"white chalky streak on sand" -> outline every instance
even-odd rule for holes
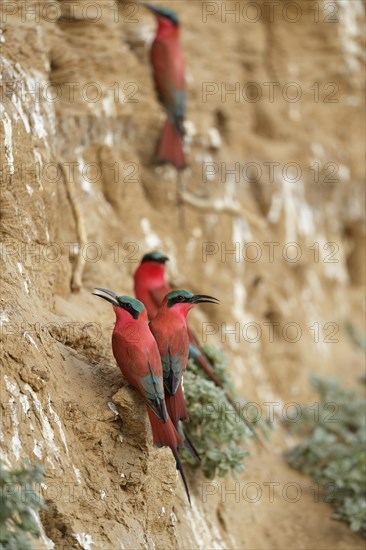
[[[38,441],[34,439],[34,444],[33,451],[34,455],[41,459],[43,455],[42,451],[43,447],[43,443]]]
[[[30,128],[29,120],[25,112],[23,111],[21,98],[16,96],[14,93],[12,96],[12,103],[17,112],[17,114],[13,117],[17,123],[20,118],[22,121],[24,126],[27,133],[30,133],[31,129]]]
[[[12,397],[9,398],[9,409],[11,412],[11,416],[14,432],[11,441],[12,451],[17,462],[20,458],[20,452],[22,447],[21,442],[19,437],[19,433],[18,429],[19,423],[16,410],[16,398],[18,398],[20,393],[18,386],[13,382],[11,382],[5,374],[4,379],[7,388]]]
[[[185,136],[185,140],[186,138],[187,142],[191,142],[194,136],[196,136],[197,132],[196,126],[195,125],[193,121],[187,119],[184,123]]]
[[[281,191],[273,193],[271,205],[268,215],[268,220],[272,223],[277,223],[280,221],[282,209],[284,214],[286,234],[286,242],[291,243],[296,242],[298,234],[304,236],[312,235],[315,231],[313,214],[305,198],[305,194],[303,181],[292,182],[287,178],[283,178],[281,183],[282,187]],[[289,177],[296,177],[291,175],[289,173]]]
[[[340,24],[337,25],[341,39],[342,47],[345,56],[347,67],[350,72],[355,72],[359,70],[360,66],[360,60],[365,58],[362,48],[358,42],[358,38],[362,38],[363,28],[363,18],[364,10],[362,0],[338,0],[338,2],[340,9],[336,16]]]
[[[233,312],[238,321],[241,322],[245,315],[245,307],[247,295],[243,282],[244,278],[244,262],[242,261],[241,252],[246,239],[251,236],[250,232],[246,236],[242,221],[239,217],[235,217],[233,221],[232,233],[233,245],[239,247],[239,257],[234,259],[239,261],[236,262],[236,276],[233,282]]]
[[[345,260],[343,251],[341,248],[337,249],[338,243],[329,243],[324,235],[320,234],[317,239],[319,250],[319,261],[323,263],[325,275],[329,279],[338,281],[342,286],[348,283],[348,274],[345,265],[346,260]],[[331,259],[335,259],[339,261],[332,263]]]
[[[31,116],[32,119],[35,132],[40,139],[46,138],[48,134],[45,128],[44,121],[44,117],[40,114],[39,110],[39,106],[35,111],[32,111]]]
[[[29,195],[32,196],[32,195],[34,191],[33,189],[29,184],[25,183],[25,186]]]
[[[114,102],[110,96],[105,96],[102,100],[102,108],[106,116],[111,116],[115,115],[115,111],[116,111]]]
[[[40,532],[40,538],[45,546],[46,550],[53,550],[55,547],[55,543],[50,539],[46,536],[43,526],[40,520],[39,516],[34,510],[30,509],[29,509],[35,521],[36,522]]]
[[[28,73],[24,73],[25,77],[25,89],[31,93],[25,96],[28,104],[33,127],[33,131],[39,139],[42,139],[47,149],[49,149],[49,145],[47,141],[48,133],[45,127],[45,118],[41,112],[41,105],[50,112],[47,113],[49,119],[52,119],[51,110],[54,114],[54,108],[51,102],[45,101],[41,102],[38,98],[42,98],[42,91],[48,83],[44,78],[42,74],[37,71],[33,71],[33,75],[30,77]],[[35,96],[31,95],[33,91],[37,91]],[[30,94],[32,98],[29,98]]]
[[[21,393],[19,395],[19,399],[21,403],[23,411],[25,414],[26,416],[30,409],[30,405],[27,396]]]
[[[150,221],[146,218],[142,218],[140,224],[142,230],[144,234],[145,240],[149,248],[154,249],[159,248],[162,244],[162,242],[160,238],[151,230],[151,226]]]
[[[2,325],[7,322],[9,322],[9,319],[6,313],[7,312],[3,312],[2,314],[1,312],[0,319],[0,328],[2,328]]]
[[[83,532],[81,533],[77,533],[74,535],[80,545],[83,549],[84,550],[92,550],[91,545],[95,544],[93,540],[91,535]]]
[[[22,407],[25,416],[27,416],[30,409],[30,405],[27,396],[20,392],[17,387],[15,383],[10,382],[7,376],[4,376],[4,380],[5,380],[9,390],[14,397],[18,397]],[[34,438],[34,445],[33,452],[40,460],[42,457],[42,453],[43,443],[38,441]],[[29,421],[29,425],[32,432],[34,432],[34,427],[30,419]]]
[[[23,283],[26,293],[29,294],[29,291],[30,281],[28,277],[26,277],[24,281],[23,279]],[[18,270],[21,275],[25,275],[25,273],[22,265],[19,261],[17,264]]]
[[[1,58],[1,63],[5,73],[7,74],[9,79],[16,81],[20,81],[22,85],[21,90],[22,95],[24,91],[24,84],[27,80],[28,76],[22,69],[19,63],[14,64],[11,61],[4,57]],[[25,103],[22,96],[18,97],[13,92],[11,99],[13,105],[16,111],[13,116],[13,117],[16,122],[21,118],[27,133],[30,133],[30,127],[28,118],[24,112],[22,106],[23,103]]]
[[[283,203],[282,194],[279,192],[275,192],[272,196],[271,205],[267,216],[270,223],[276,224],[279,222]]]
[[[140,24],[138,30],[138,36],[140,40],[144,42],[146,46],[150,46],[152,43],[155,37],[155,32],[154,27],[150,24]]]
[[[8,457],[5,452],[5,451],[2,450],[0,446],[0,458],[4,465],[5,464],[9,469],[12,466],[10,461]],[[4,440],[4,437],[2,436],[1,435],[0,440]]]
[[[7,170],[9,174],[14,174],[14,162],[12,144],[12,124],[10,118],[6,112],[5,112],[4,108],[0,103],[0,113],[2,116],[2,120],[4,128],[4,141],[5,153],[8,166],[7,165]]]
[[[19,423],[16,412],[15,411],[15,407],[13,406],[15,402],[14,398],[10,398],[9,401],[9,407],[12,412],[11,416],[14,428],[14,433],[11,440],[12,450],[16,460],[17,462],[20,458],[20,452],[22,447],[21,442],[19,437],[19,433],[18,429]]]
[[[2,63],[10,77],[22,83],[20,94],[13,93],[11,99],[14,108],[13,117],[17,123],[20,118],[24,125],[26,132],[30,134],[31,130],[28,116],[23,110],[24,103],[29,109],[34,133],[38,138],[43,140],[48,149],[49,145],[46,139],[48,135],[44,122],[44,118],[41,113],[41,103],[39,99],[42,97],[42,87],[48,83],[40,72],[33,71],[34,76],[30,76],[23,69],[19,63],[14,64],[5,58],[2,58]],[[43,101],[44,108],[48,111],[47,116],[51,124],[54,117],[54,106],[49,102]]]
[[[40,152],[35,149],[33,154],[34,154],[35,163],[37,168],[36,172],[37,182],[40,190],[43,191],[44,189],[40,177],[39,179],[39,174],[42,168],[43,163],[41,154],[40,153]]]
[[[5,375],[4,378],[7,388],[9,391],[13,396],[14,397],[19,397],[20,393],[19,389],[16,383],[15,382],[11,382],[7,375]]]
[[[284,178],[282,181],[283,197],[283,205],[285,216],[286,238],[287,242],[295,242],[297,237],[297,228],[298,212],[296,202],[294,196],[294,184]]]
[[[104,140],[104,144],[109,146],[113,146],[114,141],[112,132],[108,132],[105,137]]]
[[[222,141],[221,136],[217,128],[213,127],[208,128],[209,144],[211,148],[217,149],[221,148],[222,144]]]
[[[28,332],[29,331],[25,331],[24,334],[24,335],[37,350],[39,351],[39,349],[36,343],[32,337]]]
[[[81,474],[80,470],[73,464],[72,466],[77,482],[78,485],[80,485],[82,481]]]
[[[48,408],[52,417],[58,428],[59,429],[60,437],[65,449],[67,457],[69,458],[69,452],[68,448],[65,434],[63,430],[61,422],[59,417],[55,410],[52,408],[50,395],[48,395],[48,400],[47,398],[48,404]]]
[[[88,178],[87,179],[88,172],[83,173],[85,165],[85,163],[82,155],[81,148],[78,148],[77,153],[77,165],[80,173],[81,179],[81,186],[84,191],[89,194],[91,194],[92,190],[91,184]]]
[[[47,446],[51,452],[55,457],[59,459],[60,455],[60,451],[58,447],[54,441],[54,432],[50,424],[49,420],[45,414],[40,401],[35,393],[31,387],[27,384],[25,384],[24,389],[29,392],[33,400],[35,410],[40,422],[42,431],[43,437]],[[47,458],[53,468],[54,466],[52,459],[48,455]]]

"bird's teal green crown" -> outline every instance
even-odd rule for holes
[[[179,19],[176,13],[172,10],[168,8],[164,7],[158,7],[151,4],[143,3],[144,6],[149,9],[158,16],[164,17],[170,20],[174,25],[178,26],[179,24]]]
[[[137,319],[139,316],[143,311],[145,309],[143,303],[136,299],[128,296],[117,296],[116,299],[119,305],[124,309],[130,313],[134,319]]]
[[[154,251],[144,255],[141,261],[141,263],[148,262],[154,262],[164,264],[170,259],[162,253],[158,251]]]

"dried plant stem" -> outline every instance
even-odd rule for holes
[[[74,180],[69,178],[64,166],[60,162],[60,166],[64,176],[65,188],[66,192],[73,214],[75,222],[77,239],[79,246],[75,259],[71,281],[71,288],[73,292],[78,292],[82,286],[82,277],[85,264],[85,260],[82,253],[84,247],[87,243],[87,236],[84,219],[83,217],[77,200]]]
[[[179,221],[179,227],[183,230],[185,226],[184,203],[184,198],[183,200],[184,192],[184,182],[183,175],[182,171],[178,170],[177,171],[177,202]]]

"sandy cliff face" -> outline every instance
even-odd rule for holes
[[[336,374],[351,385],[362,371],[362,357],[352,346],[342,325],[349,320],[362,330],[364,264],[363,194],[364,160],[362,27],[365,15],[362,1],[322,3],[280,1],[271,11],[265,2],[241,2],[234,15],[224,13],[228,3],[173,2],[182,19],[182,39],[186,56],[188,96],[187,141],[190,169],[184,176],[186,190],[185,229],[179,229],[175,199],[175,174],[171,168],[155,168],[152,161],[163,118],[154,92],[147,54],[154,30],[154,20],[138,6],[105,0],[99,4],[34,2],[35,17],[21,5],[8,12],[2,43],[2,244],[2,411],[4,420],[1,438],[4,460],[14,466],[27,458],[44,463],[46,474],[43,490],[49,509],[41,514],[44,536],[37,546],[61,548],[315,548],[361,548],[361,541],[342,524],[331,522],[328,506],[315,503],[310,481],[289,470],[280,455],[293,441],[278,428],[267,453],[255,448],[246,473],[238,480],[209,486],[198,474],[192,475],[193,510],[189,509],[169,451],[153,449],[143,407],[124,386],[109,349],[113,313],[89,294],[96,285],[132,294],[131,275],[143,253],[158,248],[170,255],[170,278],[176,286],[219,296],[223,306],[192,315],[194,324],[210,344],[221,344],[228,353],[239,392],[268,412],[268,402],[276,403],[279,420],[290,402],[314,399],[308,388],[309,373]],[[288,482],[302,487],[301,499],[284,498],[283,489]],[[263,493],[256,503],[241,489],[255,482]]]

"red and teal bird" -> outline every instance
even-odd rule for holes
[[[146,3],[142,4],[155,15],[158,25],[155,38],[151,48],[150,60],[153,70],[153,75],[158,97],[166,112],[167,118],[162,133],[158,150],[158,160],[172,163],[178,171],[187,167],[183,148],[184,128],[184,122],[186,107],[185,80],[185,71],[183,55],[180,40],[180,25],[176,12],[164,7],[157,7]]]
[[[199,457],[184,431],[179,429],[179,423],[188,418],[183,389],[183,376],[187,366],[189,354],[189,340],[187,322],[187,314],[195,305],[203,303],[220,303],[217,299],[208,295],[195,295],[185,290],[174,290],[166,295],[156,316],[150,322],[150,329],[157,343],[163,368],[163,377],[165,389],[165,398],[168,411],[175,427],[182,435],[184,444],[194,457]]]
[[[164,298],[172,289],[166,279],[166,272],[165,265],[169,258],[160,252],[156,251],[144,255],[139,266],[134,273],[134,292],[137,299],[144,303],[150,320],[156,316],[162,303]]]
[[[158,446],[169,446],[175,458],[177,469],[180,471],[190,503],[190,497],[188,487],[184,472],[179,458],[178,449],[182,442],[181,437],[177,432],[167,411],[164,394],[163,371],[159,351],[155,340],[149,328],[147,312],[142,302],[128,296],[119,296],[112,291],[101,288],[97,288],[93,294],[108,301],[112,304],[116,317],[116,321],[112,336],[112,344],[113,354],[122,373],[127,382],[136,389],[146,404],[152,431],[154,444]]]
[[[150,320],[156,316],[162,303],[164,298],[172,289],[166,279],[166,272],[165,265],[169,258],[159,251],[155,251],[144,255],[139,266],[134,274],[134,292],[137,299],[144,303]],[[222,383],[215,373],[209,361],[201,350],[197,339],[191,329],[188,326],[188,333],[190,345],[190,356],[197,364],[203,368],[208,375],[218,386],[223,387]]]

